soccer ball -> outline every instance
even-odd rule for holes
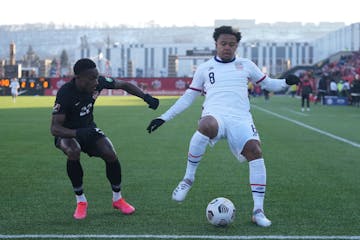
[[[235,218],[235,214],[236,210],[234,205],[229,199],[222,197],[218,197],[209,202],[209,203],[206,209],[206,215],[207,219],[212,225],[219,226],[226,226],[233,222]]]

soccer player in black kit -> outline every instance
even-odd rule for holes
[[[75,219],[83,219],[86,217],[88,204],[83,189],[83,171],[80,162],[80,152],[86,153],[90,156],[100,157],[104,160],[106,167],[106,176],[110,183],[113,194],[113,207],[120,210],[124,214],[131,214],[135,211],[134,207],[125,201],[121,194],[121,168],[117,155],[110,139],[96,126],[93,116],[93,110],[94,104],[102,89],[121,89],[144,100],[150,108],[155,110],[159,104],[159,100],[145,93],[133,84],[120,80],[115,80],[111,78],[106,78],[99,75],[96,65],[91,59],[84,58],[77,61],[73,68],[75,76],[71,81],[63,85],[58,91],[53,109],[51,125],[51,133],[55,138],[55,146],[64,152],[67,157],[67,172],[74,190],[77,202],[77,206],[73,215]]]

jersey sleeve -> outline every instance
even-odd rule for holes
[[[53,115],[58,114],[66,114],[66,113],[68,109],[69,103],[69,99],[71,99],[67,96],[66,91],[63,90],[65,89],[60,89],[57,94],[56,97],[52,112]]]
[[[249,76],[249,80],[254,83],[257,84],[258,84],[266,78],[266,76],[259,68],[255,63],[249,60],[248,62]]]
[[[175,104],[170,107],[165,113],[159,117],[165,121],[168,121],[172,119],[177,115],[184,111],[186,109],[193,103],[196,98],[196,97],[200,95],[200,92],[196,91],[194,91],[190,88],[185,91],[185,92],[175,103]]]
[[[185,92],[165,113],[160,116],[160,118],[166,121],[169,121],[189,107],[194,101],[201,93],[203,91],[204,79],[202,76],[200,68],[198,68],[195,73],[192,81],[189,87]]]
[[[202,92],[204,88],[204,83],[205,81],[201,69],[200,67],[196,70],[191,83],[189,87],[189,89],[194,90],[200,92]]]

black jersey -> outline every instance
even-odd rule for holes
[[[69,82],[63,85],[59,90],[57,94],[52,114],[66,114],[65,122],[63,126],[67,128],[73,129],[91,127],[96,127],[93,116],[93,110],[94,104],[102,89],[114,89],[115,83],[113,79],[100,76],[98,79],[98,84],[95,91],[92,93],[84,93],[79,91],[76,87],[75,83],[75,79],[73,79]]]

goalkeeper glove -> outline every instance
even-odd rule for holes
[[[163,119],[157,118],[152,120],[147,128],[148,133],[150,133],[154,131],[159,127],[165,122]]]
[[[150,106],[148,107],[155,110],[155,108],[156,110],[159,105],[159,101],[158,99],[153,97],[149,94],[145,94],[143,98],[143,100]]]

